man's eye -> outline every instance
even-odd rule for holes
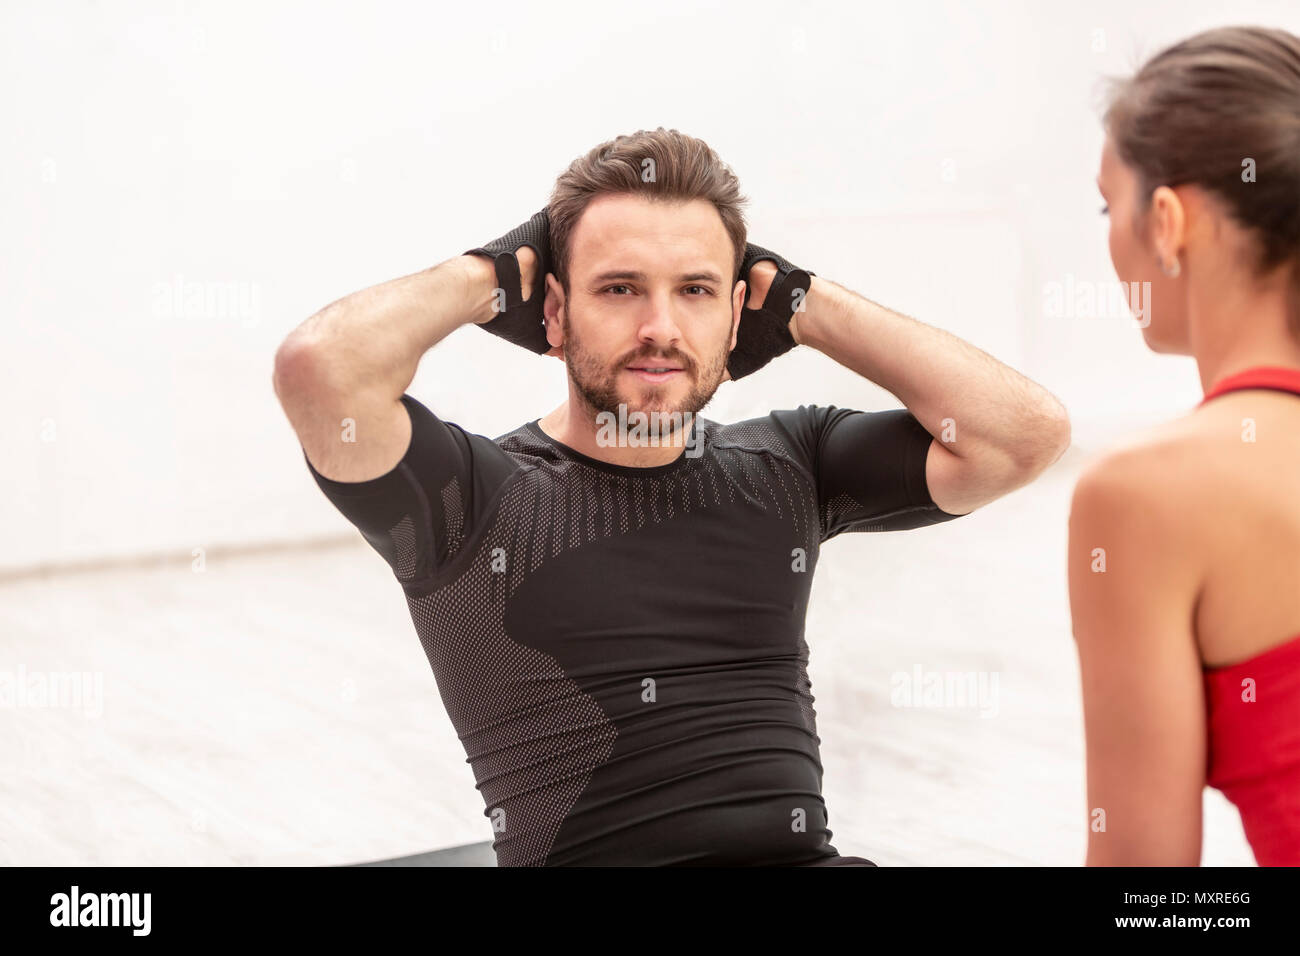
[[[685,288],[689,290],[693,289],[701,291],[692,297],[700,297],[700,292],[704,295],[713,295],[712,290],[708,287],[694,285]],[[611,292],[618,289],[630,290],[630,287],[621,284],[607,287],[602,292]]]

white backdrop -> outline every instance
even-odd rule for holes
[[[1078,299],[1113,283],[1096,186],[1101,77],[1128,73],[1147,55],[1199,29],[1241,21],[1300,30],[1296,3],[1124,2],[707,3],[494,5],[126,2],[6,2],[0,17],[0,543],[0,674],[86,672],[104,684],[93,716],[65,706],[5,707],[0,731],[0,864],[330,864],[384,858],[490,838],[479,795],[390,571],[318,491],[270,387],[274,350],[294,325],[346,293],[424,268],[499,235],[537,211],[570,160],[613,135],[663,125],[707,139],[742,178],[753,240],[885,304],[968,339],[1056,392],[1072,411],[1075,448],[1035,483],[961,520],[903,535],[842,535],[820,561],[806,626],[836,848],[889,864],[1081,864],[1086,836],[1082,711],[1065,582],[1065,524],[1071,486],[1084,462],[1125,433],[1184,412],[1201,396],[1192,360],[1151,355],[1134,321]],[[565,397],[563,366],[465,328],[427,356],[411,391],[446,419],[493,437],[547,412]],[[706,415],[724,422],[802,403],[887,408],[893,397],[813,351],[801,348],[752,378],[723,386]],[[998,720],[955,707],[926,710],[894,705],[890,679],[918,668],[1001,677]],[[1251,862],[1235,809],[1207,789],[1204,863]],[[268,549],[191,570],[191,552]]]
[[[664,125],[707,139],[737,172],[748,197],[752,239],[877,300],[963,336],[1052,389],[1069,405],[1081,449],[1189,407],[1199,396],[1192,361],[1147,353],[1132,319],[1045,309],[1052,283],[1112,281],[1097,190],[1099,77],[1124,72],[1169,41],[1209,26],[1245,21],[1300,29],[1300,10],[1288,3],[893,3],[724,4],[686,0],[620,8],[612,22],[605,3],[467,5],[267,3],[7,3],[0,7],[0,263],[0,441],[4,490],[0,571],[232,545],[289,542],[350,531],[313,485],[269,385],[274,349],[288,331],[316,310],[353,290],[420,269],[503,233],[543,205],[555,176],[574,157],[615,134]],[[564,397],[563,369],[466,328],[427,356],[411,391],[448,419],[493,437],[549,410]],[[893,398],[811,352],[723,389],[705,414],[725,420],[801,402],[883,408]]]

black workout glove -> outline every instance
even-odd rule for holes
[[[756,371],[774,359],[795,347],[796,343],[789,329],[797,305],[805,300],[814,273],[798,268],[777,254],[753,244],[747,244],[738,279],[746,281],[745,303],[737,332],[737,342],[729,357],[727,368],[733,381]],[[778,270],[759,310],[748,308],[752,289],[749,283],[749,271],[755,263],[765,259],[770,260],[777,265]],[[796,297],[794,293],[801,289],[804,295]]]
[[[492,259],[495,264],[497,287],[505,292],[505,310],[479,327],[538,354],[545,354],[552,348],[547,340],[543,308],[545,299],[546,277],[551,268],[551,263],[548,214],[545,207],[526,222],[482,247],[465,251],[464,255],[480,255]],[[531,296],[527,301],[523,300],[520,268],[516,253],[518,248],[525,245],[531,247],[537,257],[536,276]]]

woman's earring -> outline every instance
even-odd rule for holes
[[[1180,275],[1181,269],[1180,263],[1177,257],[1174,257],[1172,266],[1162,261],[1161,266],[1162,270],[1166,276],[1176,278]]]

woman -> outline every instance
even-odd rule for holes
[[[1098,182],[1110,220],[1109,250],[1120,281],[1151,282],[1146,342],[1153,351],[1194,356],[1206,397],[1185,416],[1108,455],[1085,471],[1074,492],[1070,521],[1069,566],[1071,605],[1083,685],[1089,818],[1088,865],[1199,865],[1202,788],[1215,786],[1237,805],[1256,860],[1261,865],[1300,865],[1300,38],[1283,31],[1242,27],[1210,30],[1165,49],[1112,91]]]

